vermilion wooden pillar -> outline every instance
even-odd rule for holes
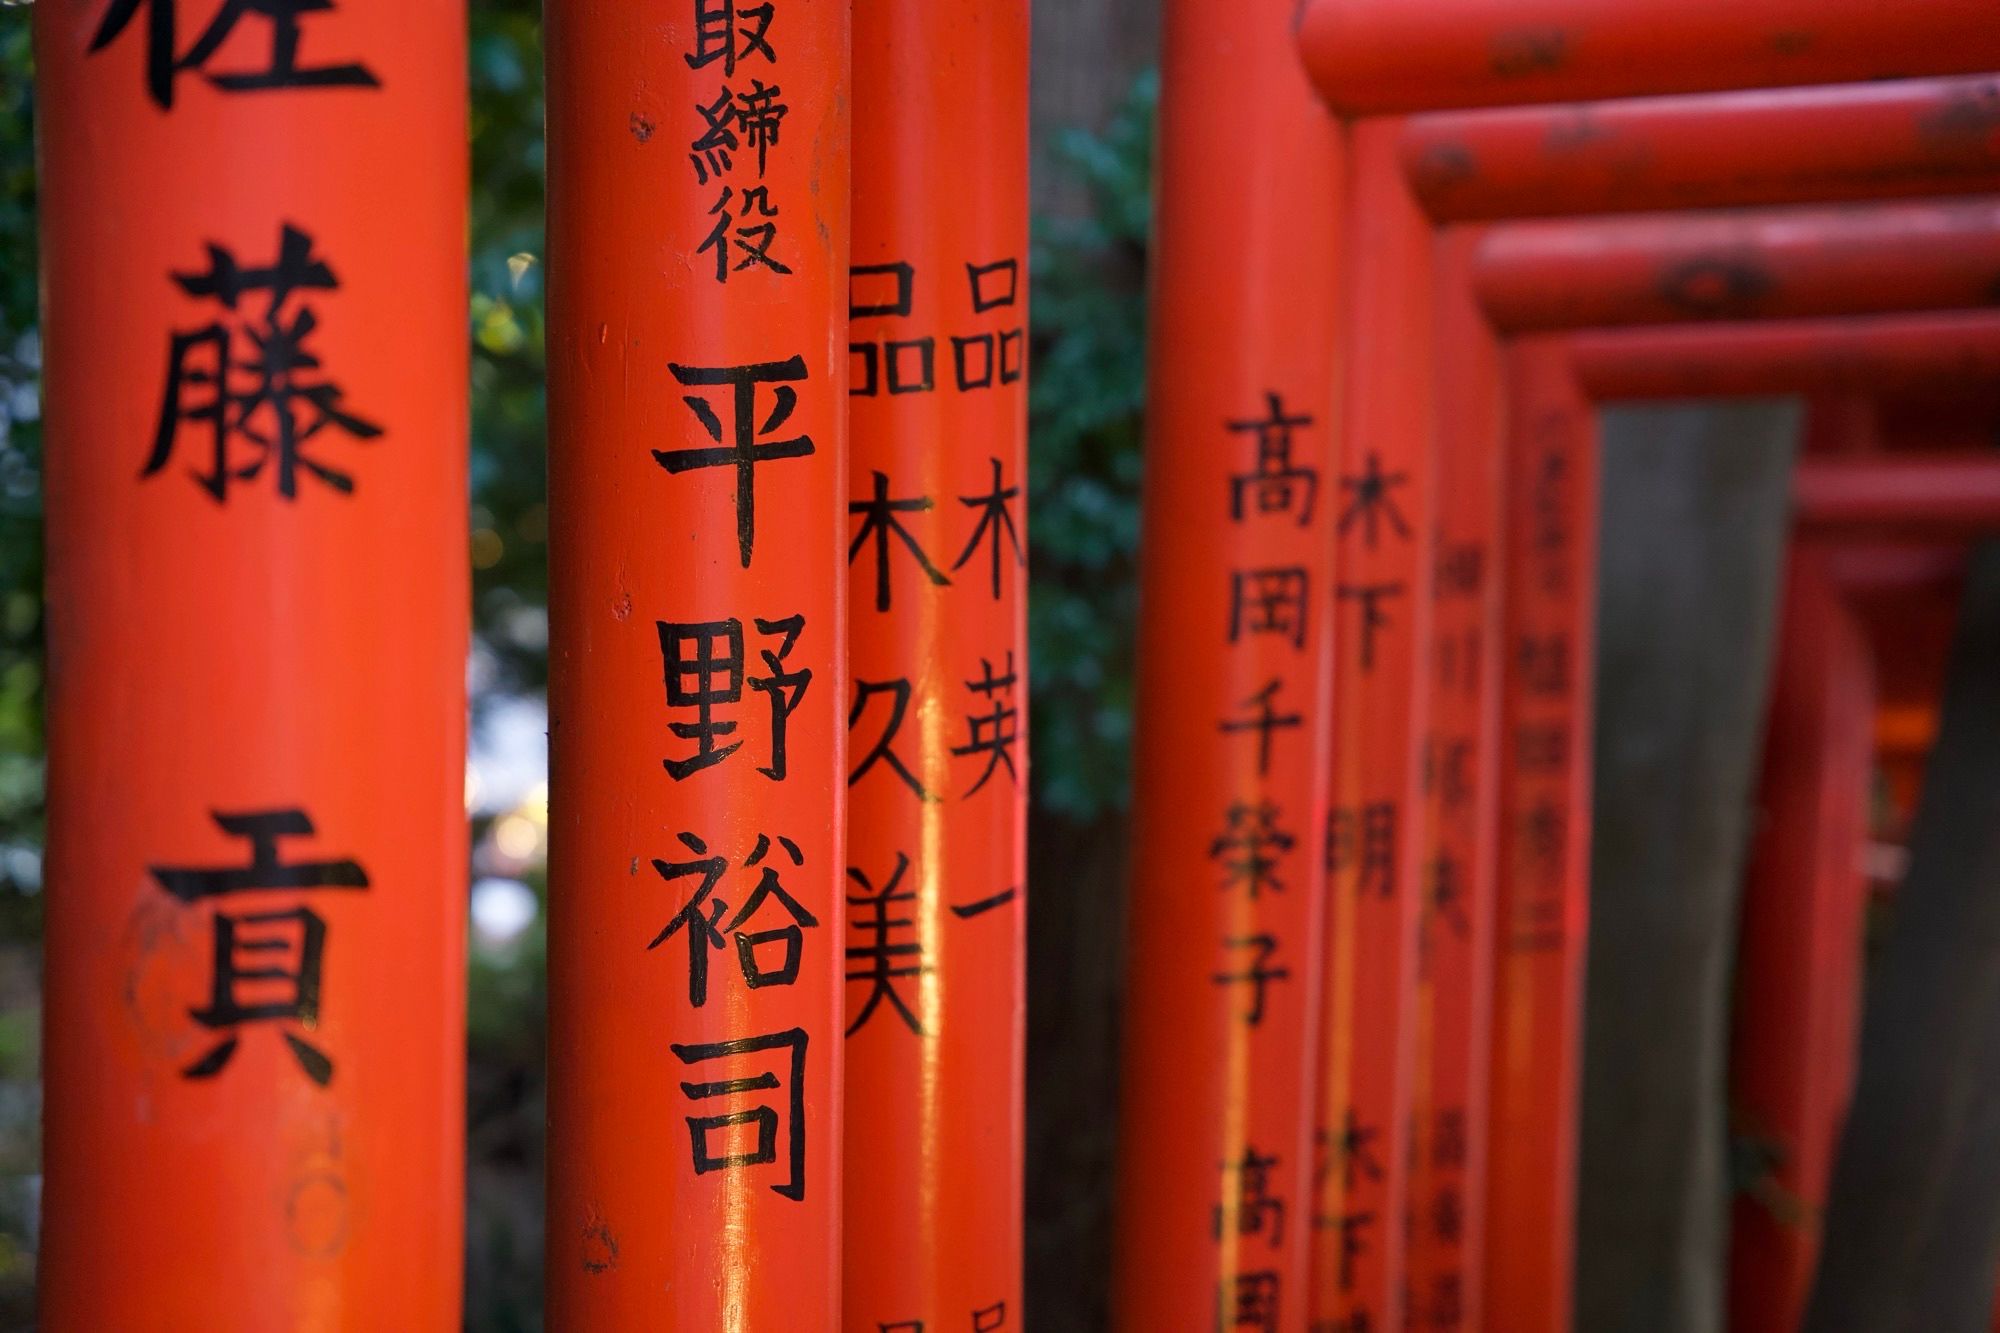
[[[1731,1078],[1733,1136],[1755,1148],[1759,1170],[1733,1205],[1728,1309],[1733,1328],[1784,1330],[1798,1328],[1810,1293],[1839,1124],[1852,1089],[1857,1050],[1866,882],[1862,855],[1867,841],[1875,700],[1868,643],[1832,578],[1823,549],[1795,544],[1788,573],[1775,679],[1768,718],[1756,840],[1746,882],[1739,952]]]
[[[1411,1320],[1417,1328],[1483,1328],[1484,1200],[1500,743],[1501,611],[1506,442],[1500,347],[1472,297],[1467,277],[1477,234],[1462,230],[1445,234],[1438,245],[1438,391],[1437,490],[1429,670],[1429,732],[1422,766],[1425,784],[1412,1156],[1409,1190]]]
[[[1597,489],[1597,424],[1577,388],[1558,340],[1526,339],[1508,350],[1509,419],[1498,903],[1487,1209],[1488,1234],[1505,1240],[1486,1247],[1486,1300],[1491,1327],[1515,1333],[1568,1329],[1572,1295],[1582,970],[1586,945],[1589,891]]]
[[[364,1328],[456,1329],[460,1316],[466,826],[463,803],[467,567],[466,112],[463,5],[350,0],[313,7],[180,6],[99,3],[65,0],[33,9],[40,121],[46,358],[50,703],[44,1226],[38,1272],[41,1322],[47,1328]]]
[[[1026,472],[1028,0],[891,0],[855,8],[855,238],[850,300],[852,455],[848,554],[851,690],[846,965],[846,1165],[845,1327],[855,1329],[1021,1327],[1025,841],[1027,787]]]
[[[552,534],[549,1313],[556,1328],[835,1328],[840,1324],[841,1102],[846,957],[845,742],[851,700],[845,663],[850,135],[849,6],[837,0],[658,8],[557,0],[548,7],[551,500]]]
[[[1326,682],[1333,639],[1330,530],[1341,503],[1334,444],[1340,422],[1335,391],[1341,164],[1339,129],[1309,94],[1292,45],[1293,0],[1173,0],[1166,10],[1142,570],[1133,867],[1113,1284],[1116,1327],[1127,1330],[1244,1325],[1299,1332],[1307,1326],[1307,1250],[1314,1232],[1311,1054],[1316,1048],[1327,772]]]
[[[1314,1242],[1313,1319],[1399,1328],[1405,1303],[1406,1201],[1417,940],[1426,844],[1422,757],[1427,727],[1433,548],[1435,340],[1431,232],[1408,190],[1396,152],[1398,124],[1379,120],[1356,127],[1348,236],[1349,304],[1345,312],[1346,412],[1337,485],[1329,490],[1336,544],[1336,583],[1322,603],[1335,621],[1332,808],[1325,851],[1328,874],[1326,983],[1317,1130],[1320,1155]]]

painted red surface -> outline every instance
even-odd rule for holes
[[[1340,505],[1336,368],[1343,156],[1339,128],[1310,95],[1292,45],[1293,0],[1175,0],[1166,7],[1142,550],[1133,847],[1113,1285],[1115,1327],[1146,1331],[1239,1320],[1298,1333],[1306,1329],[1308,1249],[1314,1234],[1312,1053],[1317,1050],[1328,763],[1327,695],[1334,638],[1331,536]]]
[[[2000,83],[1984,76],[1926,79],[1438,113],[1411,118],[1404,133],[1403,156],[1424,206],[1439,222],[1989,193],[2000,187]]]
[[[1482,250],[1476,281],[1486,308],[1498,325],[1511,332],[1696,321],[1729,321],[1988,309],[1995,304],[2000,276],[2000,202],[1971,200],[1831,208],[1791,208],[1683,216],[1667,215],[1514,223],[1493,227]]]
[[[845,1328],[1020,1328],[1021,1304],[1025,979],[1028,650],[1027,646],[1028,0],[894,0],[855,7],[855,184],[848,590],[854,703],[866,702],[849,739],[850,768],[860,766],[886,725],[895,682],[908,682],[910,723],[894,746],[922,793],[880,762],[850,787],[846,1018]]]
[[[1499,882],[1487,1208],[1488,1234],[1506,1241],[1487,1246],[1485,1298],[1489,1327],[1522,1333],[1568,1329],[1572,1291],[1582,989],[1590,894],[1592,701],[1597,532],[1597,424],[1556,339],[1517,341],[1508,351],[1509,420]]]
[[[1406,1299],[1409,1114],[1415,1052],[1417,949],[1426,845],[1423,757],[1428,725],[1434,548],[1428,539],[1435,513],[1436,383],[1433,241],[1395,160],[1396,124],[1366,122],[1355,131],[1347,241],[1346,412],[1337,487],[1333,489],[1336,584],[1322,603],[1334,619],[1333,782],[1327,843],[1326,983],[1317,1126],[1320,1160],[1314,1235],[1313,1321],[1399,1328]]]
[[[1986,0],[1904,0],[1890,7],[1875,0],[1524,0],[1428,0],[1424,4],[1363,0],[1308,0],[1299,19],[1300,48],[1317,87],[1330,104],[1346,114],[1375,114],[1802,85],[1987,72],[2000,67],[2000,29]]]
[[[848,938],[845,815],[849,780],[847,636],[850,5],[832,0],[790,0],[736,25],[597,0],[555,0],[547,9],[551,573],[548,1318],[556,1328],[788,1328],[810,1333],[841,1327],[842,1073]],[[736,146],[690,153],[715,106]]]
[[[45,1327],[375,1329],[386,1309],[410,1330],[456,1330],[460,1321],[464,1112],[465,664],[468,638],[465,7],[351,0],[299,13],[291,62],[274,52],[273,18],[250,11],[214,28],[161,32],[137,8],[67,2],[34,6],[45,309],[49,697],[44,1213],[37,1273]]]

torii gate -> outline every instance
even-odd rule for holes
[[[1402,1296],[1395,1222],[1383,1228],[1384,1262],[1373,1264],[1358,1234],[1380,1211],[1344,1205],[1347,1192],[1377,1187],[1393,1203],[1401,1114],[1378,1128],[1342,1115],[1362,1027],[1357,1000],[1343,1000],[1343,951],[1366,937],[1371,954],[1394,953],[1415,938],[1416,906],[1412,892],[1386,935],[1363,934],[1336,891],[1325,963],[1330,981],[1329,1096],[1316,1115],[1320,1162],[1282,1162],[1269,1145],[1299,1143],[1295,1086],[1263,1071],[1312,1056],[1295,1045],[1299,1024],[1269,1025],[1268,991],[1283,996],[1282,981],[1310,980],[1310,938],[1280,966],[1276,949],[1290,938],[1263,923],[1310,930],[1312,921],[1262,906],[1248,935],[1240,911],[1187,875],[1210,851],[1187,814],[1201,808],[1177,774],[1202,771],[1196,721],[1232,708],[1183,650],[1172,657],[1144,652],[1141,753],[1175,757],[1171,771],[1141,761],[1133,987],[1120,1203],[1124,1213],[1116,1287],[1122,1324],[1135,1327],[1209,1301],[1225,1321],[1268,1317],[1275,1328],[1305,1318],[1295,1243],[1279,1241],[1276,1224],[1289,1209],[1291,1226],[1313,1225],[1320,1233],[1310,1309],[1313,1320],[1396,1319]],[[1268,117],[1250,141],[1289,143],[1282,161],[1232,156],[1227,168],[1242,194],[1261,201],[1306,179],[1338,180],[1338,142],[1317,111],[1303,112],[1285,60],[1284,6],[1264,15],[1204,15],[1198,6],[1170,7],[1164,93],[1161,230],[1153,452],[1149,460],[1153,495],[1214,488],[1228,475],[1213,412],[1184,410],[1188,394],[1214,402],[1254,396],[1265,324],[1232,324],[1230,309],[1263,310],[1217,302],[1212,287],[1180,285],[1188,264],[1222,262],[1195,237],[1230,235],[1229,270],[1250,293],[1280,287],[1288,293],[1285,356],[1293,356],[1308,337],[1320,367],[1341,369],[1352,393],[1368,399],[1401,392],[1406,384],[1369,371],[1410,367],[1410,351],[1392,351],[1409,308],[1428,308],[1426,278],[1404,260],[1389,228],[1399,211],[1413,217],[1379,167],[1381,130],[1358,130],[1347,211],[1329,211],[1329,190],[1295,208],[1243,210],[1230,192],[1201,193],[1202,121],[1177,121],[1173,109],[1232,96],[1233,124]],[[1627,5],[1616,9],[1552,2],[1502,13],[1471,3],[1407,6],[1331,0],[1306,5],[1297,30],[1307,66],[1331,105],[1348,114],[1817,83],[1901,74],[1966,74],[1994,66],[1996,34],[1976,5],[1917,4],[1889,16],[1856,5],[1828,14],[1823,5]],[[1566,1217],[1561,1177],[1541,1172],[1530,1186],[1553,1206],[1525,1236],[1512,1228],[1502,1265],[1521,1272],[1507,1327],[1561,1327],[1567,1305]],[[1203,616],[1228,618],[1226,599],[1207,611],[1157,559],[1161,538],[1149,543],[1143,642],[1187,644]],[[1148,532],[1224,552],[1229,567],[1251,567],[1259,552],[1213,505],[1204,519],[1193,497],[1172,507],[1149,499]],[[1335,230],[1344,215],[1371,262],[1315,290],[1297,256],[1337,254]],[[1154,1104],[1149,1091],[1186,1064],[1227,1072],[1197,1098]],[[1200,968],[1195,955],[1247,938],[1265,947],[1262,970]],[[1378,1029],[1405,1008],[1410,969],[1389,965],[1389,990],[1370,993],[1366,1022]],[[1254,977],[1264,1022],[1229,1027],[1237,993],[1199,988]],[[1288,453],[1285,467],[1333,477],[1340,454],[1330,442],[1311,441],[1312,454]],[[1865,309],[1927,309],[1962,298],[1934,292],[1924,296],[1879,293]],[[1337,445],[1351,462],[1419,427],[1406,418],[1379,437]],[[1328,818],[1329,864],[1342,863],[1342,816],[1360,837],[1359,813],[1350,807]],[[1576,960],[1558,953],[1548,984],[1560,1015],[1564,988],[1573,994]],[[1323,325],[1300,320],[1317,304],[1345,307],[1345,340]],[[1744,202],[1791,198],[1772,180],[1783,172],[1774,161]],[[1871,197],[1855,164],[1829,190],[1830,198]],[[1370,771],[1402,762],[1385,752],[1342,762],[1337,747],[1330,772],[1357,761]],[[1563,525],[1572,550],[1589,550],[1588,514]],[[1562,776],[1572,810],[1588,795],[1579,764]],[[1403,474],[1423,514],[1430,487],[1422,466]],[[1551,1049],[1557,1087],[1574,1065],[1559,1034]],[[1572,630],[1588,631],[1571,597],[1550,609]],[[1273,805],[1253,782],[1224,799]],[[1390,1166],[1364,1157],[1378,1131]],[[1234,462],[1263,469],[1272,455],[1261,451]],[[1364,421],[1367,404],[1340,409],[1341,420]],[[1566,710],[1572,724],[1587,716],[1587,697]],[[1231,347],[1230,358],[1201,357],[1195,348]],[[1408,727],[1394,746],[1405,756],[1418,729]],[[1386,1105],[1398,1107],[1397,1074],[1390,1072]],[[1307,1209],[1315,1180],[1332,1195]],[[1728,184],[1704,202],[1738,202]],[[1385,586],[1352,583],[1337,563],[1338,589]],[[1157,753],[1148,737],[1183,737]],[[1317,604],[1331,617],[1340,600],[1322,595]],[[1310,783],[1276,790],[1321,791],[1317,772]],[[1366,487],[1370,474],[1350,469],[1347,479]],[[1577,490],[1587,493],[1587,471],[1572,473]],[[1310,853],[1293,863],[1315,875]],[[1289,855],[1297,839],[1268,849]],[[1552,1132],[1558,1158],[1563,1140],[1559,1124]],[[1411,689],[1406,710],[1427,694]],[[1884,153],[1879,135],[1865,152]],[[1889,193],[1911,193],[1907,178]],[[1854,305],[1845,295],[1827,309]]]

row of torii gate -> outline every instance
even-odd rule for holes
[[[1131,941],[1117,1205],[1116,1324],[1125,1329],[1564,1329],[1570,1322],[1578,1039],[1589,863],[1597,403],[1624,397],[1901,390],[1975,383],[2000,368],[2000,142],[2000,15],[1987,0],[1168,1],[1157,209]],[[548,4],[551,750],[549,1322],[559,1328],[988,1330],[1022,1325],[1027,0],[692,0],[625,6]],[[447,0],[260,6],[43,0],[36,7],[48,406],[50,798],[43,1317],[49,1328],[449,1328],[460,1315],[467,466],[465,11]],[[1770,800],[1800,843],[1759,873],[1746,932],[1745,1085],[1784,1142],[1783,1187],[1811,1206],[1825,1199],[1859,981],[1857,851],[1876,702],[1847,593],[1909,569],[1874,533],[1917,534],[1928,571],[2000,516],[2000,468],[1869,440],[1801,462]],[[1817,1229],[1752,1227],[1738,1235],[1737,1326],[1790,1328],[1806,1317]],[[1813,1327],[1892,1328],[1901,1315],[1821,1302]]]

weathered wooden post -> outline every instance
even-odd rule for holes
[[[50,708],[44,1233],[39,1270],[41,1320],[47,1328],[354,1328],[359,1312],[393,1310],[402,1328],[452,1330],[460,1323],[465,875],[464,769],[467,443],[465,13],[461,3],[200,6],[61,0],[35,6],[45,287]]]
[[[1721,1328],[1727,1178],[1725,1097],[1732,956],[1786,531],[1786,499],[1798,416],[1786,403],[1632,407],[1607,414],[1603,426],[1596,736],[1588,973],[1583,996],[1582,1110],[1576,1212],[1576,1327],[1694,1332]]]
[[[1215,1323],[1303,1330],[1308,1307],[1307,1259],[1314,1228],[1311,1052],[1316,1051],[1327,766],[1326,686],[1332,641],[1331,529],[1338,508],[1336,359],[1341,133],[1309,92],[1292,44],[1293,0],[1216,5],[1203,0],[1172,0],[1166,18],[1142,573],[1133,877],[1113,1286],[1116,1327],[1137,1331]]]
[[[552,532],[549,1317],[557,1328],[835,1328],[840,1324],[841,1088],[845,930],[847,415],[846,287],[849,256],[849,5],[838,0],[684,4],[669,12],[559,0],[548,7],[551,499]]]
[[[855,9],[855,225],[850,307],[852,461],[848,559],[850,647],[846,983],[846,1328],[1020,1328],[1021,1312],[1028,657],[1025,620],[1029,0],[888,0]]]

